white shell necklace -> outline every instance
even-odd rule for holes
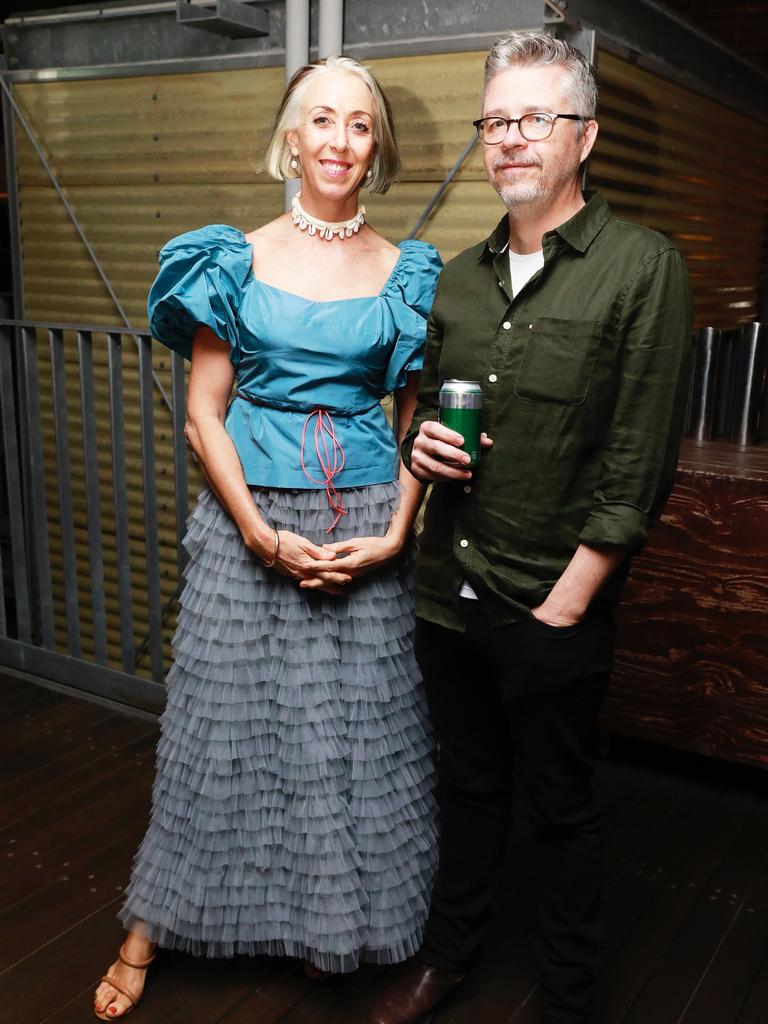
[[[302,231],[306,230],[311,235],[318,235],[330,241],[336,235],[342,240],[356,234],[365,222],[365,207],[358,204],[357,214],[349,220],[337,222],[330,222],[315,218],[304,211],[301,205],[299,192],[292,200],[292,221]]]

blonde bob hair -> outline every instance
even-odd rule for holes
[[[290,79],[277,114],[264,159],[264,168],[268,174],[279,181],[300,177],[300,171],[290,166],[291,152],[286,139],[286,131],[298,127],[303,97],[307,84],[313,79],[332,70],[344,70],[359,77],[367,86],[372,96],[375,114],[374,122],[375,152],[371,168],[371,177],[364,179],[363,184],[373,193],[386,193],[400,169],[400,158],[392,111],[388,100],[368,67],[349,57],[340,56],[324,58],[301,68]]]

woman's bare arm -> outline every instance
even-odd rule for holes
[[[401,488],[401,500],[384,537],[359,537],[329,545],[330,549],[342,556],[339,566],[344,568],[352,578],[367,573],[395,559],[401,552],[408,538],[426,489],[408,470],[401,461],[399,477]],[[418,386],[418,373],[410,373],[405,387],[394,393],[398,412],[398,425],[397,438],[399,443],[407,432],[416,406],[416,394]],[[309,579],[302,582],[301,586],[308,589],[319,588],[323,583],[325,574],[321,573],[316,580]]]
[[[200,325],[194,336],[188,394],[186,436],[214,493],[235,522],[247,547],[263,560],[270,563],[276,551],[276,534],[260,515],[247,485],[236,449],[224,426],[224,419],[234,379],[228,344],[217,337],[210,328]],[[279,556],[274,567],[283,574],[302,579],[321,569],[332,576],[334,553],[288,531],[280,530]],[[345,574],[339,574],[338,582],[346,582],[349,577]]]
[[[401,548],[409,536],[426,491],[426,486],[412,475],[401,460],[399,478],[401,489],[401,501],[389,528],[388,534],[397,539]],[[397,441],[399,446],[409,429],[416,408],[419,379],[419,372],[408,373],[408,380],[406,386],[394,393],[398,416],[397,429]]]

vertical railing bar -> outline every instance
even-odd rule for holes
[[[67,390],[64,357],[64,344],[63,331],[51,328],[48,332],[50,350],[54,423],[59,501],[59,525],[61,540],[61,555],[64,580],[64,595],[67,629],[68,651],[70,655],[77,658],[81,657],[79,603],[73,510],[73,501],[70,462],[69,431],[67,413]]]
[[[0,545],[0,636],[7,637],[8,631],[5,603],[5,581],[4,564],[2,554],[2,545]]]
[[[77,331],[80,378],[83,451],[86,495],[90,582],[95,661],[105,666],[108,661],[104,583],[104,565],[102,539],[97,444],[97,431],[95,413],[95,392],[93,368],[93,340],[91,331]]]
[[[7,88],[3,91],[2,102],[3,134],[5,157],[5,166],[7,190],[7,218],[11,254],[13,298],[13,316],[18,319],[23,319],[25,315],[22,256],[21,251],[21,226],[18,181],[18,170],[15,131],[15,120],[12,101],[14,87],[12,83],[7,83]],[[6,68],[6,61],[2,60],[2,68]]]
[[[131,564],[128,519],[128,503],[126,471],[122,369],[122,336],[117,332],[107,334],[109,384],[110,392],[111,439],[113,482],[113,494],[120,616],[121,653],[123,671],[132,675],[135,669],[131,580]]]
[[[173,415],[172,419],[174,466],[177,565],[178,586],[180,591],[183,583],[183,575],[187,562],[187,554],[183,544],[185,534],[188,511],[188,495],[187,449],[184,432],[186,416],[185,381],[185,369],[183,356],[173,351],[171,361]]]
[[[162,618],[160,583],[154,440],[154,408],[152,400],[152,340],[150,335],[140,335],[139,340],[139,372],[141,435],[147,589],[149,620],[149,644],[152,677],[159,682],[163,681]]]
[[[22,329],[17,327],[14,331],[14,352],[16,391],[18,402],[18,414],[17,421],[23,516],[23,525],[26,560],[27,584],[30,612],[30,641],[35,633],[38,599],[34,551],[34,520],[30,511],[32,489],[31,484],[30,449],[28,418],[26,414],[24,359],[24,337]]]
[[[34,545],[32,552],[35,580],[37,587],[37,602],[40,618],[40,632],[42,646],[55,651],[52,589],[50,569],[50,560],[41,422],[39,383],[36,346],[37,342],[36,331],[31,328],[22,328],[22,345],[24,416],[28,440],[30,501],[29,509]]]
[[[28,643],[31,637],[31,629],[24,505],[20,471],[20,457],[16,420],[15,386],[11,345],[15,331],[8,327],[0,329],[0,384],[4,463],[9,519],[9,528],[17,638]],[[4,600],[0,602],[3,614],[3,635],[7,635],[7,623]]]

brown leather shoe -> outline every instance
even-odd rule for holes
[[[368,1024],[429,1024],[435,1011],[453,994],[459,989],[466,978],[466,974],[446,971],[425,964],[415,963],[402,979],[388,989],[379,997],[368,1017]]]

